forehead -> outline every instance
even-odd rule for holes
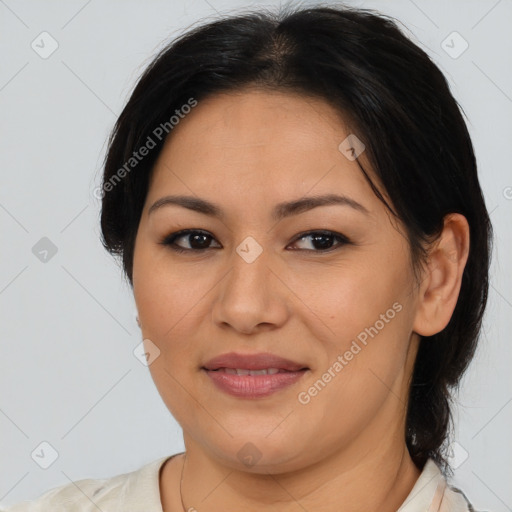
[[[322,100],[290,93],[252,89],[247,89],[242,92],[224,93],[199,101],[197,106],[174,128],[164,146],[188,146],[193,143],[194,151],[201,152],[202,148],[212,149],[219,148],[236,150],[242,147],[249,148],[264,145],[269,148],[284,151],[289,148],[295,151],[315,150],[321,145],[325,146],[335,143],[347,131],[344,121],[336,111]]]
[[[217,198],[221,192],[225,201],[260,196],[260,203],[272,196],[272,202],[303,196],[309,192],[320,194],[336,191],[357,196],[368,204],[376,200],[355,159],[350,160],[340,148],[340,144],[351,134],[346,122],[329,104],[319,99],[281,92],[256,90],[247,90],[243,92],[216,95],[202,101],[174,127],[167,139],[154,168],[148,195],[153,198],[165,191],[197,194],[203,196],[214,193]],[[363,152],[359,157],[365,169],[370,169]]]

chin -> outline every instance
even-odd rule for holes
[[[251,436],[246,434],[240,436],[236,436],[228,441],[220,444],[209,444],[213,457],[232,469],[262,474],[273,473],[282,473],[300,468],[300,461],[304,455],[303,444],[298,438],[287,434],[288,443],[284,443],[280,438],[271,439],[264,434]]]

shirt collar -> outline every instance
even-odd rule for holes
[[[397,512],[438,512],[446,489],[446,480],[438,467],[432,459],[428,459],[418,479],[407,497]]]
[[[137,509],[139,504],[144,506],[144,510],[151,512],[163,512],[161,500],[159,476],[160,470],[166,461],[179,454],[173,454],[175,455],[162,457],[143,466],[137,471],[130,473],[125,483],[120,501],[120,505],[119,509],[126,512]]]

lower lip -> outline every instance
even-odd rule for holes
[[[222,371],[203,370],[219,389],[233,396],[244,398],[259,398],[268,396],[295,383],[304,376],[307,370],[262,375],[236,375],[227,373]]]

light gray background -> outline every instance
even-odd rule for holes
[[[232,0],[124,1],[75,0],[66,2],[0,0],[0,176],[0,315],[1,358],[0,363],[0,505],[36,497],[49,488],[83,478],[107,477],[133,470],[154,459],[183,450],[181,431],[160,399],[147,368],[134,357],[133,350],[141,342],[132,295],[117,266],[99,242],[99,201],[92,192],[99,183],[106,138],[136,79],[159,47],[198,20],[241,7],[278,4],[274,2],[245,2]],[[431,55],[450,81],[454,95],[465,110],[478,159],[481,182],[496,233],[489,303],[480,350],[464,381],[457,411],[456,482],[480,510],[512,511],[511,465],[512,447],[510,428],[512,415],[511,354],[512,283],[510,266],[512,198],[512,146],[511,1],[397,0],[387,2],[353,1],[351,5],[373,8],[402,20],[412,38]],[[42,59],[30,46],[43,30],[49,32],[60,46],[48,59]],[[45,440],[58,451],[58,459],[47,469],[42,469],[30,455]],[[467,50],[454,59],[440,45],[455,30],[470,44]],[[33,254],[32,247],[43,237],[48,237],[59,251],[44,264]],[[461,40],[447,40],[453,51],[460,49]],[[51,455],[44,445],[38,462]]]

